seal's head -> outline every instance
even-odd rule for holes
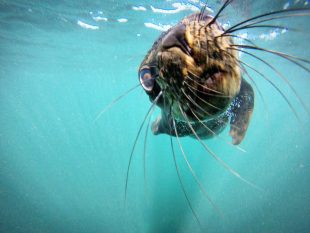
[[[160,107],[166,110],[170,109],[174,118],[184,120],[179,107],[180,105],[190,120],[197,120],[197,116],[203,120],[213,118],[226,111],[232,100],[239,92],[240,88],[241,78],[237,52],[229,47],[234,43],[230,37],[219,37],[223,33],[223,29],[211,16],[194,14],[185,18],[177,25],[173,27],[165,33],[156,41],[140,66],[139,73],[140,82],[145,90],[153,99],[162,89],[164,105]]]

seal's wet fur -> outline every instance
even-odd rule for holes
[[[163,133],[175,136],[178,130],[178,136],[189,136],[196,137],[195,132],[201,138],[207,138],[213,136],[223,130],[230,119],[231,127],[231,134],[234,144],[239,144],[243,139],[249,123],[254,104],[254,93],[251,87],[241,76],[238,52],[230,48],[234,43],[232,37],[221,37],[225,30],[215,21],[213,17],[197,13],[184,18],[181,22],[159,37],[145,58],[140,67],[140,72],[149,68],[151,75],[140,76],[141,84],[149,80],[149,87],[146,92],[153,101],[161,90],[163,95],[156,104],[162,109],[162,114],[153,124],[152,128],[154,135]],[[176,130],[170,130],[174,128],[172,120],[176,121]]]

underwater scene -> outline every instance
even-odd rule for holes
[[[310,233],[310,50],[310,2],[306,0],[255,1],[251,0],[131,0],[57,0],[0,0],[0,233],[7,233],[263,233]],[[199,85],[194,82],[185,89],[185,83],[190,81],[190,69],[201,73],[192,77],[207,75],[204,85],[204,100],[200,100]],[[203,29],[206,37],[217,35],[219,43],[197,43],[194,20]],[[216,106],[207,102],[223,92],[210,88],[213,84],[236,94],[223,96]],[[252,91],[246,92],[250,105],[235,100],[242,94],[242,83],[246,83]],[[234,85],[223,81],[230,72],[237,79]],[[213,118],[221,128],[217,131],[207,128]],[[211,115],[201,112],[212,108],[220,111]],[[181,82],[171,77],[183,77],[184,73],[188,74]],[[178,22],[188,22],[186,27]]]

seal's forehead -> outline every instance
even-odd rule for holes
[[[202,14],[199,12],[197,13],[195,13],[190,15],[186,17],[181,21],[183,24],[187,24],[188,22],[195,21],[200,21],[209,22],[214,18],[210,15],[206,14]]]

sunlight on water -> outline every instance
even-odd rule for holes
[[[127,202],[124,206],[124,194],[126,171],[131,150],[140,125],[150,105],[149,99],[141,88],[136,89],[118,102],[95,121],[96,117],[104,107],[138,83],[137,70],[145,55],[159,35],[174,25],[185,16],[202,8],[204,2],[199,0],[177,1],[115,1],[111,0],[79,1],[18,1],[1,0],[0,5],[0,102],[1,106],[0,123],[0,232],[11,233],[29,232],[38,233],[146,232],[159,233],[200,232],[199,226],[193,217],[180,186],[173,161],[169,137],[165,135],[154,136],[143,129],[134,154],[129,176]],[[283,232],[309,232],[310,201],[309,116],[292,90],[266,65],[242,53],[241,58],[272,79],[294,106],[300,121],[296,119],[293,112],[279,93],[255,72],[250,72],[257,84],[254,114],[246,137],[240,146],[246,153],[229,145],[230,140],[228,127],[221,135],[222,139],[216,138],[205,141],[215,153],[244,177],[262,189],[257,190],[236,178],[211,157],[195,139],[181,138],[182,145],[196,174],[220,212],[212,207],[191,175],[175,139],[174,147],[186,192],[205,232]],[[239,34],[240,38],[252,40],[257,45],[309,59],[309,16],[275,20],[273,24],[284,28],[242,30]],[[309,1],[267,1],[235,0],[227,9],[220,19],[223,27],[229,27],[244,19],[273,10],[309,7]],[[279,57],[257,51],[260,56],[281,71],[297,91],[305,106],[310,110],[309,73],[301,68]],[[208,1],[206,12],[215,16],[223,1]],[[144,182],[143,159],[144,133],[147,132],[146,178]],[[153,122],[160,112],[157,108],[152,116]]]

